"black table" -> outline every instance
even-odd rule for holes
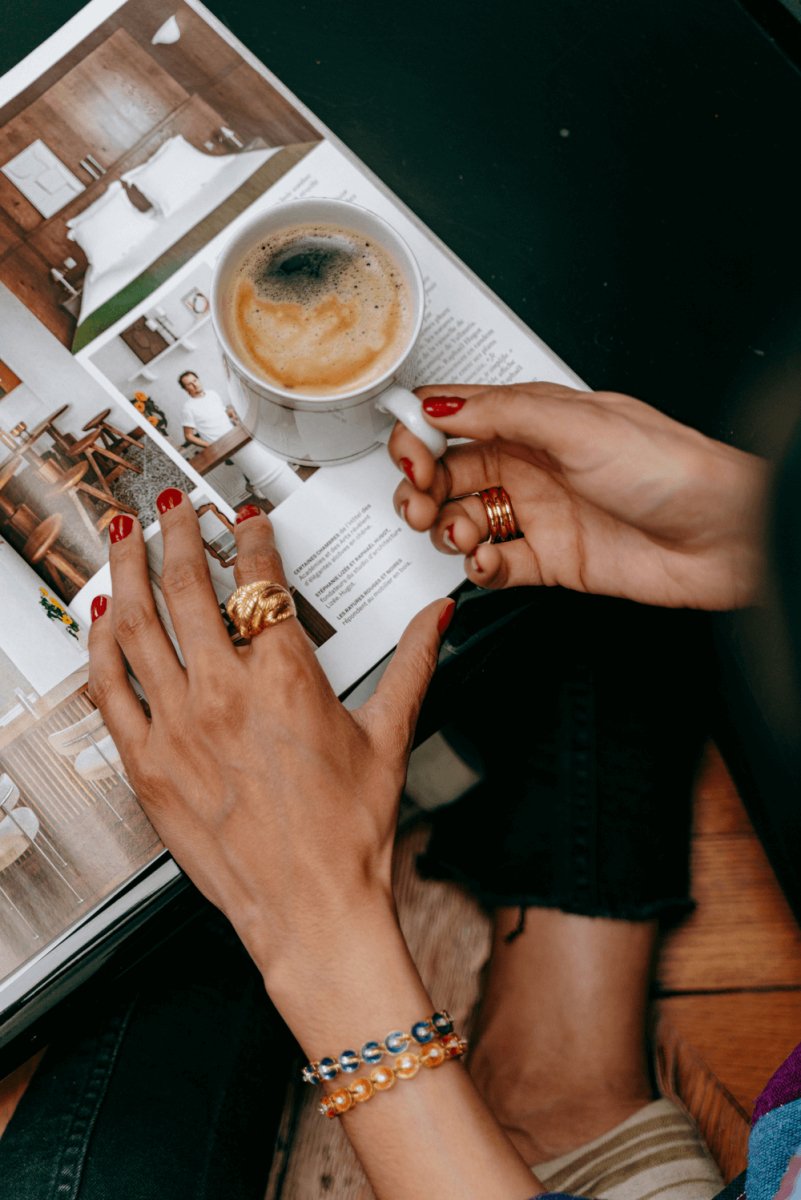
[[[778,0],[677,0],[657,6],[622,0],[596,5],[569,0],[460,0],[459,4],[416,0],[378,10],[371,0],[254,5],[251,0],[213,0],[215,13],[591,386],[630,392],[711,434],[763,453],[774,451],[772,414],[784,396],[775,371],[788,363],[798,340],[801,249],[794,184],[801,113],[800,27]],[[423,718],[423,733],[435,727],[466,662],[525,616],[532,597],[519,593],[465,598],[451,633],[452,645]],[[736,725],[753,701],[725,627],[720,637],[728,703],[721,711],[721,737],[740,747],[737,768],[759,824],[760,794],[784,783],[772,777],[766,730],[742,739]],[[75,0],[29,0],[22,23],[19,6],[1,0],[8,36],[0,47],[3,70],[81,7]]]

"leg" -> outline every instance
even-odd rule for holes
[[[645,1036],[647,989],[657,932],[657,921],[631,922],[589,917],[544,909],[528,909],[522,932],[508,941],[518,926],[520,909],[496,909],[491,969],[486,980],[470,1061],[470,1072],[496,1115],[527,1162],[533,1164],[554,1158],[600,1135],[633,1114],[655,1097]]]
[[[198,917],[149,958],[80,1007],[71,1001],[69,1024],[47,1050],[0,1143],[0,1195],[15,1200],[55,1200],[63,1194],[73,1200],[262,1200],[295,1046],[266,997],[260,976],[223,918],[204,904]]]

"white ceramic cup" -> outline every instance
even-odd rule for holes
[[[439,458],[447,446],[445,436],[426,422],[418,397],[398,382],[398,376],[408,364],[418,339],[424,316],[425,296],[421,271],[405,240],[382,218],[361,206],[335,199],[307,198],[273,206],[250,219],[223,248],[215,266],[211,292],[211,320],[227,364],[231,401],[245,430],[256,440],[287,461],[314,466],[330,466],[355,460],[386,441],[388,430],[395,418],[408,427]],[[345,393],[309,396],[276,386],[255,374],[239,357],[226,330],[225,305],[238,270],[248,253],[264,238],[295,225],[327,223],[368,236],[385,249],[403,274],[412,307],[411,330],[395,361],[379,378]]]

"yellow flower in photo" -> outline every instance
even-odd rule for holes
[[[61,617],[61,621],[66,624],[72,624],[72,618],[66,612],[62,612]]]
[[[140,390],[134,391],[134,401],[144,403],[147,399],[147,394]]]
[[[155,414],[148,417],[149,423],[155,427],[158,423],[159,418]]]

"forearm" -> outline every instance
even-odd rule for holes
[[[432,1070],[421,1067],[414,1079],[398,1081],[390,1091],[381,1092],[339,1117],[379,1200],[526,1200],[541,1188],[481,1100],[461,1062],[456,1059]],[[407,1030],[437,1009],[438,1000],[429,996],[418,974],[391,909],[372,904],[315,944],[308,942],[263,972],[269,993],[311,1061],[339,1055],[345,1048],[358,1051],[367,1040],[380,1041],[393,1030]],[[318,1089],[321,1096],[362,1076],[369,1077],[370,1067],[361,1068]],[[392,1065],[393,1056],[386,1054],[381,1065]]]

